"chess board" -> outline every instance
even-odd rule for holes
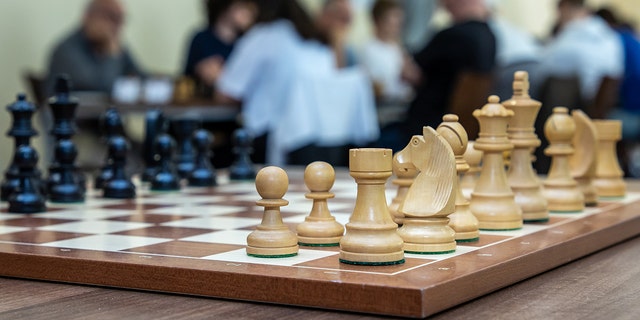
[[[339,248],[302,247],[296,257],[272,259],[250,257],[245,254],[246,236],[261,222],[262,210],[253,203],[259,198],[253,183],[230,183],[221,176],[219,188],[188,188],[172,193],[158,193],[139,188],[137,198],[132,200],[105,200],[91,189],[84,204],[49,204],[47,213],[28,215],[7,213],[5,204],[0,205],[0,275],[14,277],[166,292],[410,317],[424,317],[470,300],[566,263],[634,236],[640,233],[640,192],[631,192],[623,199],[602,201],[598,207],[571,214],[552,214],[548,223],[526,224],[522,230],[499,232],[481,232],[480,242],[460,244],[455,253],[439,255],[406,254],[406,264],[390,266],[362,266],[342,264],[338,261]],[[301,169],[288,170],[291,183],[286,198],[291,204],[282,208],[283,219],[293,230],[311,208],[311,200],[306,199]],[[346,171],[339,171],[333,190],[337,196],[328,205],[339,222],[347,223],[354,204],[356,185]],[[387,201],[395,194],[394,187],[388,187]]]

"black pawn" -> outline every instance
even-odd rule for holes
[[[154,146],[155,152],[159,158],[159,167],[151,182],[151,190],[156,191],[175,191],[180,189],[179,178],[173,162],[172,157],[175,147],[175,143],[173,139],[170,135],[164,133],[157,136]]]
[[[101,126],[105,137],[105,141],[109,144],[110,139],[116,136],[123,136],[124,132],[121,117],[115,108],[108,108],[100,119]],[[110,155],[110,153],[107,153],[105,163],[96,177],[94,183],[95,189],[101,189],[104,183],[113,177],[113,160]]]
[[[167,122],[160,110],[156,109],[148,110],[145,117],[145,135],[143,149],[143,159],[145,163],[145,169],[142,175],[141,180],[144,182],[151,182],[159,168],[159,160],[154,148],[155,142],[158,135],[166,132],[167,126]]]
[[[113,160],[112,173],[112,177],[103,184],[103,196],[106,198],[127,199],[134,198],[136,193],[134,184],[131,181],[126,175],[125,170],[128,145],[127,141],[121,136],[116,135],[110,139],[108,143],[109,157]]]
[[[5,107],[11,114],[13,119],[12,126],[7,132],[7,136],[13,137],[15,141],[14,148],[14,152],[21,145],[29,145],[31,137],[36,136],[38,132],[32,128],[32,116],[35,111],[35,106],[27,101],[24,93],[19,93],[15,102]],[[4,179],[0,188],[0,200],[7,201],[10,195],[18,189],[20,183],[19,170],[15,162],[15,156],[5,173]],[[41,184],[41,173],[36,167],[34,181],[38,188]]]
[[[210,162],[210,149],[213,139],[211,135],[207,130],[200,129],[193,132],[192,142],[196,150],[195,166],[188,176],[188,182],[189,186],[203,187],[216,186],[216,174]]]
[[[177,146],[177,150],[175,158],[175,162],[178,174],[182,178],[188,178],[189,174],[195,167],[195,159],[196,155],[192,141],[193,132],[200,126],[198,120],[189,118],[184,118],[171,121],[171,131],[176,140]]]
[[[11,194],[8,200],[9,203],[8,212],[15,213],[37,213],[46,211],[45,199],[34,184],[33,180],[38,159],[36,151],[30,145],[20,145],[16,151],[14,159],[19,171],[19,177],[20,181],[18,191]]]
[[[234,147],[233,150],[236,155],[236,159],[230,168],[230,180],[254,180],[256,175],[250,156],[253,151],[252,142],[253,144],[253,138],[245,129],[238,129],[234,132],[233,139],[233,143]]]
[[[84,202],[84,188],[81,186],[75,169],[74,162],[77,156],[77,151],[75,146],[71,140],[65,139],[57,141],[55,148],[55,157],[58,161],[58,168],[59,180],[49,184],[48,196],[52,202],[69,203]]]

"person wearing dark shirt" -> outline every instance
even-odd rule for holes
[[[436,128],[441,121],[444,114],[451,112],[452,95],[461,76],[465,73],[485,74],[489,75],[494,67],[496,56],[496,41],[494,35],[486,22],[489,12],[486,7],[483,0],[444,0],[440,2],[450,14],[454,25],[437,33],[424,49],[417,53],[414,57],[418,72],[407,72],[405,67],[405,79],[413,82],[416,87],[416,95],[409,108],[408,115],[403,127],[406,141],[414,134],[421,134],[423,126],[430,126]],[[476,109],[482,105],[471,106]]]
[[[198,84],[206,88],[211,89],[221,72],[223,64],[229,56],[238,37],[252,25],[257,15],[257,8],[254,1],[246,0],[206,0],[208,26],[194,35],[190,44],[186,60],[184,74],[196,80]]]
[[[99,91],[107,93],[111,93],[113,85],[117,78],[123,76],[140,76],[142,72],[127,49],[121,42],[121,32],[125,17],[124,7],[116,0],[94,0],[89,3],[83,17],[82,26],[72,33],[55,47],[50,58],[48,74],[45,91],[50,95],[53,90],[53,84],[57,75],[64,73],[68,74],[72,81],[74,90],[83,91]]]
[[[640,93],[637,88],[640,86],[640,39],[631,26],[619,20],[612,10],[607,8],[602,8],[595,13],[605,20],[617,33],[621,40],[624,51],[624,74],[620,88],[620,106],[610,111],[609,117],[617,119],[623,120],[623,140],[636,141],[640,140]]]

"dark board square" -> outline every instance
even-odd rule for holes
[[[172,221],[196,217],[194,216],[182,216],[162,214],[147,214],[137,213],[135,214],[117,217],[106,219],[107,220],[117,221],[136,222],[150,223],[159,224]]]
[[[173,205],[159,204],[147,204],[141,203],[129,202],[127,203],[121,204],[107,205],[100,208],[109,209],[130,210],[134,211],[143,212],[149,210],[165,207],[169,207]]]
[[[14,219],[0,220],[0,225],[14,226],[29,227],[33,228],[46,226],[75,221],[77,220],[64,219],[46,218],[40,218],[36,216],[26,216],[24,217],[16,218]]]
[[[238,245],[220,244],[196,242],[184,241],[172,241],[163,243],[129,249],[124,251],[143,253],[159,254],[164,255],[190,257],[202,257],[239,249],[244,247]]]
[[[0,241],[8,241],[20,243],[33,243],[37,244],[77,238],[89,235],[88,234],[64,232],[48,231],[31,230],[27,231],[23,231],[5,234],[0,234]]]
[[[176,239],[193,236],[205,233],[211,232],[211,229],[190,228],[180,227],[158,226],[153,226],[144,228],[125,231],[114,233],[112,234],[133,236],[152,237],[165,238],[172,239]]]

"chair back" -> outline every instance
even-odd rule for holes
[[[486,103],[487,99],[492,93],[491,91],[494,86],[494,78],[493,74],[464,72],[460,75],[453,91],[448,110],[448,113],[452,113],[458,115],[459,121],[463,126],[467,132],[470,141],[477,138],[479,130],[479,124],[472,114],[474,110],[480,108]]]
[[[594,99],[587,106],[586,113],[593,119],[605,119],[609,113],[616,107],[618,106],[619,100],[619,94],[621,82],[620,79],[608,77],[603,77],[600,83],[599,89]]]

